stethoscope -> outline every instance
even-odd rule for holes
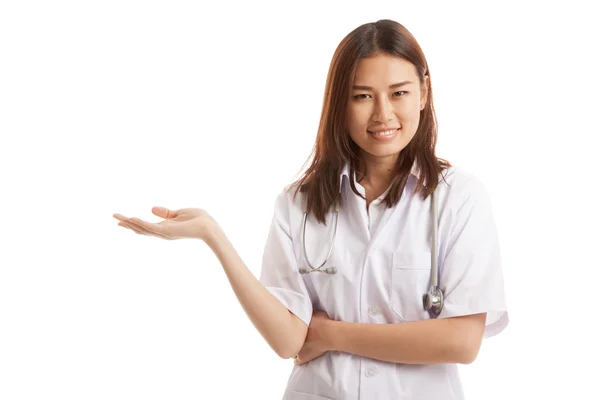
[[[431,196],[431,206],[433,218],[432,223],[432,236],[433,244],[431,272],[430,279],[431,283],[429,291],[423,295],[423,304],[425,311],[428,311],[432,318],[438,317],[442,310],[444,301],[444,296],[443,292],[439,286],[438,265],[438,228],[437,221],[438,217],[437,206],[437,192],[435,189]],[[306,250],[305,238],[306,230],[307,212],[305,211],[303,217],[303,222],[302,245],[305,258],[309,268],[304,267],[299,269],[299,274],[308,274],[314,272],[323,272],[327,274],[332,275],[337,273],[337,267],[330,267],[322,269],[329,259],[335,241],[338,223],[339,205],[339,200],[335,201],[335,225],[329,250],[324,262],[316,268],[310,263]]]

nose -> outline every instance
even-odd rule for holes
[[[386,98],[382,96],[375,104],[375,108],[373,111],[373,122],[377,122],[381,123],[386,124],[393,119],[394,112],[391,102]]]

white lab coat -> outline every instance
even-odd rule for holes
[[[309,325],[314,310],[324,310],[332,319],[350,322],[391,324],[430,319],[428,313],[423,310],[422,296],[429,289],[431,261],[431,216],[430,200],[411,194],[417,182],[418,170],[414,168],[398,204],[389,210],[381,201],[386,193],[371,203],[367,213],[366,202],[351,190],[348,164],[340,176],[341,203],[336,239],[328,264],[337,268],[335,276],[317,272],[302,276],[297,269],[307,266],[301,242],[303,213],[301,192],[294,199],[288,185],[276,199],[272,224],[265,248],[260,280],[289,310]],[[440,285],[446,296],[441,318],[487,312],[485,338],[499,333],[508,324],[498,239],[490,201],[486,190],[479,179],[458,167],[452,166],[444,173],[447,184],[441,178],[438,193]],[[342,352],[327,352],[309,363],[293,367],[284,396],[284,400],[335,399],[343,400],[412,399],[434,399],[459,400],[464,398],[456,363],[423,365],[390,363]],[[334,212],[327,216],[328,226],[319,225],[311,214],[308,218],[306,236],[306,250],[312,265],[316,267],[323,262],[330,246],[334,225]],[[364,195],[364,189],[352,176],[359,191]]]

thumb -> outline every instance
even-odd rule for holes
[[[165,219],[177,217],[177,212],[164,207],[160,207],[156,206],[158,207],[153,207],[152,210],[153,214]]]

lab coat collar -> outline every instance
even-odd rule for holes
[[[342,170],[340,177],[339,191],[341,194],[342,190],[343,180],[344,176],[348,177],[349,180],[350,178],[350,163],[351,162],[347,161]],[[419,169],[416,160],[415,160],[411,169],[411,175],[416,176],[414,177],[419,178]]]

